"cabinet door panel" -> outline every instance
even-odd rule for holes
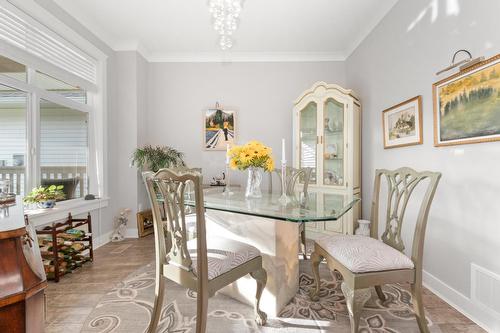
[[[340,219],[332,221],[325,221],[324,224],[324,230],[329,232],[342,233],[343,231],[343,218],[340,218]]]
[[[299,168],[305,167],[309,167],[313,169],[310,181],[311,184],[317,184],[317,162],[316,164],[317,156],[317,104],[311,101],[306,107],[299,111]]]
[[[321,222],[306,222],[306,230],[315,231],[322,231],[322,229],[320,227]]]
[[[323,184],[327,186],[343,186],[345,181],[344,159],[345,135],[344,127],[345,119],[345,104],[342,103],[332,98],[328,98],[324,103],[323,116],[324,120],[323,131]]]

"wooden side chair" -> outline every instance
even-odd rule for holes
[[[418,172],[409,168],[401,168],[393,171],[377,169],[375,179],[371,213],[371,237],[352,235],[326,236],[317,240],[311,257],[315,279],[315,288],[311,294],[312,300],[318,300],[320,286],[319,265],[324,257],[330,270],[338,270],[344,278],[340,288],[345,296],[351,324],[351,332],[358,332],[360,315],[364,305],[371,297],[370,287],[374,287],[379,298],[385,300],[381,285],[397,283],[410,283],[414,309],[420,332],[425,333],[429,332],[425,317],[422,299],[422,272],[425,231],[430,208],[441,174],[436,172]],[[406,208],[409,200],[416,186],[424,179],[428,179],[428,185],[420,207],[414,232],[411,259],[402,252],[405,246],[401,237],[401,229]],[[379,196],[382,175],[387,180],[388,194],[386,218],[386,227],[380,241],[378,237]]]
[[[286,175],[286,179],[285,186],[286,194],[292,196],[294,195],[297,182],[300,180],[303,185],[301,193],[305,196],[307,196],[309,183],[313,169],[308,167],[297,169],[298,168],[287,167]],[[303,259],[307,259],[306,243],[305,224],[303,221],[299,226],[299,231],[302,251]],[[272,193],[273,189],[273,179],[272,174],[275,173],[278,177],[279,182],[280,186],[280,194],[282,191],[281,185],[282,177],[282,169],[276,169],[270,173],[269,193]]]
[[[214,295],[216,291],[232,283],[248,273],[257,281],[257,287],[255,303],[255,314],[257,323],[263,326],[266,322],[266,314],[260,310],[259,305],[261,296],[267,280],[267,273],[262,267],[262,256],[258,249],[250,245],[220,237],[211,237],[207,240],[206,235],[202,185],[202,175],[198,172],[190,170],[177,171],[166,169],[161,169],[157,173],[147,172],[143,173],[152,208],[154,224],[156,260],[156,274],[155,297],[152,314],[152,318],[148,329],[149,333],[155,333],[160,319],[166,278],[197,292],[197,306],[196,333],[202,333],[206,331],[208,298]],[[195,213],[197,232],[197,239],[187,240],[185,200],[186,192],[189,187],[194,191]]]

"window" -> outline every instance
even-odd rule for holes
[[[78,111],[42,99],[40,102],[40,166],[41,186],[58,185],[63,185],[66,199],[72,199],[82,197],[88,193],[88,178],[87,174],[88,152],[88,139],[87,116],[85,112]]]
[[[41,72],[36,71],[36,82],[37,86],[48,91],[54,92],[72,100],[80,103],[87,104],[87,98],[86,91],[76,86],[71,85]]]
[[[11,192],[21,195],[25,194],[26,166],[26,117],[27,95],[26,93],[0,84],[0,180],[9,180]]]
[[[67,200],[80,198],[89,193],[104,196],[103,166],[104,152],[103,126],[105,120],[104,105],[105,91],[101,90],[105,80],[105,56],[84,44],[85,49],[90,49],[93,55],[83,52],[81,47],[74,45],[18,8],[5,1],[0,1],[0,20],[6,24],[0,24],[0,180],[9,180],[11,190],[23,196],[36,186],[62,185]]]
[[[88,117],[92,109],[87,100],[87,91],[75,84],[71,84],[0,55],[0,180],[8,180],[10,191],[23,196],[33,188],[39,186],[62,185],[66,200],[81,198],[90,192],[89,162]]]

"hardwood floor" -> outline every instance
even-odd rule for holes
[[[117,243],[109,243],[97,249],[94,253],[94,263],[88,265],[72,274],[63,277],[59,283],[50,282],[46,292],[47,300],[46,333],[73,332],[79,332],[86,318],[103,295],[116,284],[124,279],[131,273],[154,259],[154,243],[152,235],[141,239],[132,239]],[[464,332],[471,333],[486,332],[428,290],[425,290],[424,301],[426,311],[434,323],[439,325],[443,333],[459,333]]]

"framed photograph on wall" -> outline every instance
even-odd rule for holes
[[[500,140],[500,53],[467,69],[433,84],[434,120],[434,136],[435,146],[444,146],[496,141]]]
[[[209,151],[226,150],[227,144],[231,146],[236,142],[236,112],[219,108],[213,108],[211,109],[207,109],[204,114],[204,149]]]
[[[385,149],[422,144],[423,140],[422,131],[422,100],[421,96],[417,96],[410,99],[383,111],[383,124],[384,146]]]

